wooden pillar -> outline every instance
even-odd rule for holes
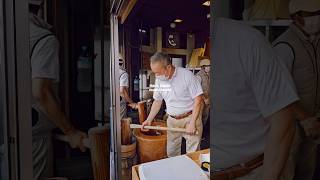
[[[162,52],[162,29],[161,27],[157,27],[156,30],[156,52]]]
[[[188,33],[187,36],[187,49],[186,64],[190,63],[189,62],[192,54],[192,51],[195,47],[195,35],[191,33]]]
[[[155,50],[153,49],[155,49],[155,35],[156,37],[155,31],[152,27],[150,30],[150,45],[151,49]]]

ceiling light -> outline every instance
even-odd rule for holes
[[[146,33],[146,30],[144,29],[139,29],[139,32],[142,33]]]
[[[177,19],[173,21],[176,23],[180,23],[184,20],[180,19]]]
[[[205,1],[202,5],[206,6],[210,6],[210,1]]]

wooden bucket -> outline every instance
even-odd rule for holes
[[[136,142],[133,143],[129,145],[122,145],[121,148],[121,156],[122,174],[122,179],[125,180],[131,180],[132,170],[132,166],[136,165],[137,164],[136,147]]]
[[[157,135],[156,135],[155,131],[150,131],[147,133],[143,132],[142,133],[140,129],[134,129],[134,134],[137,140],[137,149],[139,161],[139,163],[143,163],[157,160],[162,159],[167,157],[166,144],[167,146],[167,132],[165,131],[157,131],[161,134]],[[154,126],[161,126],[165,127],[166,123],[162,121],[156,121],[151,124]]]

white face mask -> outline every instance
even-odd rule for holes
[[[161,81],[168,81],[169,80],[169,76],[164,75],[166,74],[166,73],[162,75],[156,75],[156,78]],[[168,71],[167,67],[166,70],[167,71]]]
[[[170,79],[164,75],[157,75],[156,78],[161,81],[167,81]]]
[[[310,35],[314,35],[319,32],[320,32],[320,15],[315,15],[317,16],[304,17],[305,24],[303,28],[304,31]]]

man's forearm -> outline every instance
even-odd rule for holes
[[[74,130],[74,128],[70,122],[67,119],[65,114],[61,109],[57,99],[55,97],[52,91],[47,91],[38,101],[42,110],[48,117],[58,128],[62,130],[64,134],[67,134]]]
[[[133,101],[130,97],[128,92],[128,88],[123,88],[122,92],[123,90],[122,95],[126,102],[131,103],[129,104],[133,103]]]
[[[199,117],[202,107],[203,103],[203,98],[200,96],[199,96],[195,98],[195,102],[193,107],[192,116],[192,121],[195,122],[196,122],[196,121]]]
[[[290,148],[291,147],[295,131],[295,121],[291,105],[281,110],[267,119],[270,121],[270,129],[264,154],[263,175],[263,180],[278,180],[284,168],[289,156]]]
[[[160,109],[162,104],[162,100],[158,101],[154,101],[152,105],[151,110],[147,118],[147,121],[151,121],[149,122],[153,121],[153,120],[156,116],[158,113]]]

